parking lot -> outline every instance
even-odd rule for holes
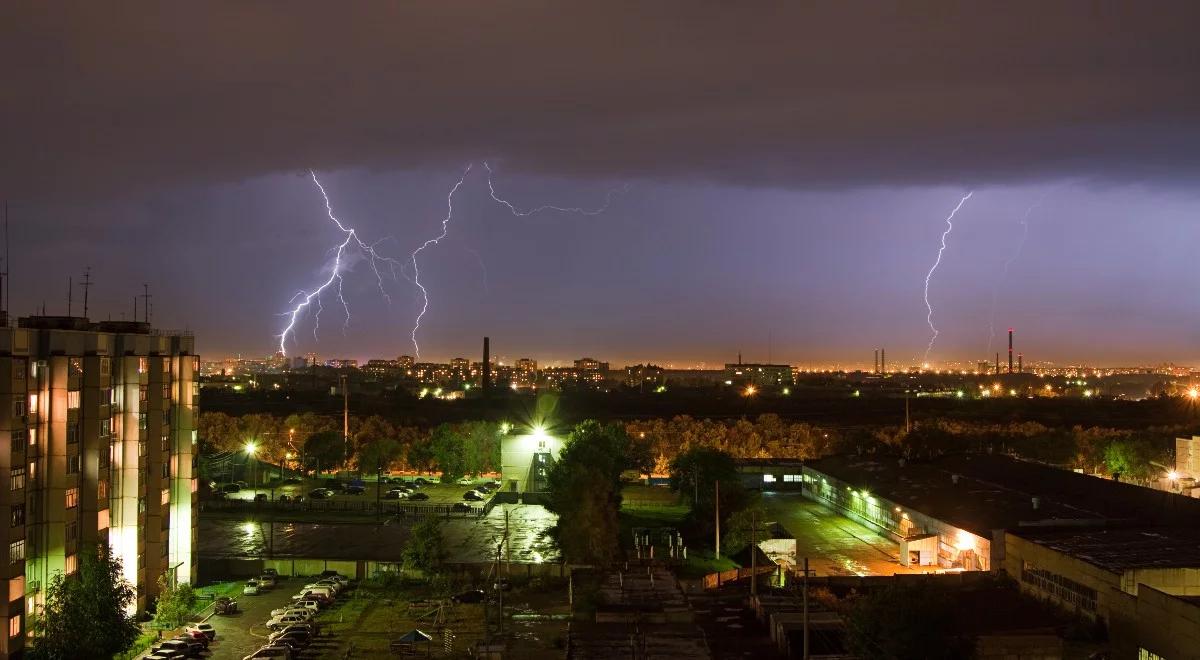
[[[217,632],[216,640],[210,647],[210,657],[216,659],[239,659],[254,652],[268,641],[269,631],[264,625],[270,617],[271,610],[291,604],[291,596],[306,584],[306,577],[281,578],[277,587],[258,595],[237,597],[239,612],[232,615],[214,615],[208,621]],[[336,631],[327,631],[327,625],[320,635],[300,656],[304,658],[316,658],[326,656],[338,646],[338,637]],[[323,611],[323,618],[335,617],[340,604],[335,604]]]

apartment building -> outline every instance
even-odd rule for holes
[[[195,576],[196,483],[194,473],[196,450],[195,420],[199,363],[190,333],[154,331],[147,322],[91,322],[83,317],[22,317],[16,327],[0,326],[0,475],[9,474],[8,488],[0,487],[0,510],[10,513],[10,526],[0,525],[0,551],[7,545],[9,558],[3,569],[8,588],[7,634],[0,634],[0,658],[21,657],[29,619],[43,602],[45,587],[55,574],[77,571],[80,551],[86,546],[105,542],[121,560],[125,577],[136,587],[138,611],[144,610],[157,594],[159,577],[190,582]]]

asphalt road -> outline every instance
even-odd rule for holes
[[[918,573],[922,571],[899,565],[899,547],[897,543],[864,525],[835,513],[821,505],[803,497],[800,493],[763,493],[763,502],[773,519],[781,524],[797,541],[797,558],[802,559],[807,556],[816,575],[891,575],[897,573]]]

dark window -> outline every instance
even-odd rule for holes
[[[25,525],[25,504],[16,504],[11,507],[11,527],[20,527]]]

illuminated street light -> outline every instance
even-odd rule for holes
[[[1200,388],[1192,387],[1187,390],[1187,395],[1190,399],[1195,400],[1200,397]]]
[[[1177,472],[1172,470],[1167,473],[1167,478],[1171,481],[1176,481],[1179,476]]]
[[[250,441],[245,444],[244,449],[248,456],[254,456],[257,450],[257,446],[255,442]]]
[[[744,394],[746,396],[754,396],[757,392],[757,388],[752,385],[745,387]]]

